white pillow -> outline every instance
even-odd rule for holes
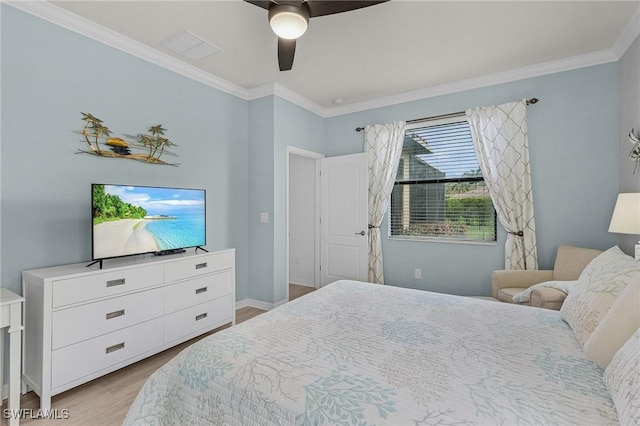
[[[624,344],[636,330],[640,329],[640,282],[636,281],[627,286],[618,297],[615,302],[591,335],[584,344],[584,350],[588,357],[602,368],[606,368],[615,354]]]
[[[639,328],[614,356],[611,362],[604,372],[603,380],[617,409],[620,425],[640,425],[640,330]]]
[[[567,322],[582,345],[583,345],[614,303],[617,297],[630,283],[640,280],[640,263],[623,253],[618,247],[614,246],[596,257],[586,266],[576,283],[572,288],[560,309],[563,319]]]

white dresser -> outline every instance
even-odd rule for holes
[[[96,265],[87,268],[86,263],[23,271],[23,295],[25,299],[24,334],[24,383],[41,397],[41,410],[49,410],[52,396],[128,365],[228,323],[235,323],[235,250],[229,250],[200,254],[193,253],[159,257],[141,257],[106,260],[102,270]]]

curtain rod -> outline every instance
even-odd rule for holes
[[[456,112],[429,117],[405,121],[408,123],[415,123],[419,122],[452,117],[462,115],[466,113],[465,111]],[[526,106],[530,105],[535,104],[540,100],[537,98],[532,98],[526,101]],[[355,130],[358,132],[364,130],[364,127],[357,127]]]

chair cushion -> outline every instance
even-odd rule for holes
[[[621,425],[640,425],[640,355],[640,328],[627,341],[614,356],[611,362],[606,369],[603,376],[604,382],[610,394],[618,413],[619,420]]]
[[[532,291],[530,298],[530,306],[554,310],[560,310],[561,307],[566,297],[566,293],[558,289],[554,288],[546,288],[542,287]]]
[[[562,317],[569,324],[582,346],[587,340],[614,303],[617,297],[627,285],[640,279],[640,264],[630,257],[624,254],[618,247],[614,246],[591,261],[584,270],[566,298],[561,308]]]
[[[513,298],[514,295],[522,291],[524,289],[520,288],[502,288],[498,291],[497,295],[497,299],[503,302],[512,303],[514,303]],[[522,303],[520,304],[528,305],[529,303],[527,302],[526,303]]]
[[[516,294],[513,298],[514,302],[519,303],[529,301],[533,292],[537,291],[539,292],[546,288],[556,289],[560,291],[564,295],[560,298],[554,298],[559,300],[559,301],[563,301],[570,288],[577,282],[575,281],[546,281],[534,285]],[[551,292],[550,294],[555,294],[555,292]]]
[[[606,368],[615,354],[631,336],[634,332],[640,328],[640,282],[633,282],[626,287],[618,297],[613,305],[585,343],[584,350],[588,357],[595,362],[602,368]]]

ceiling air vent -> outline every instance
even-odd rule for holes
[[[193,60],[199,60],[223,50],[207,42],[201,38],[188,31],[184,31],[168,39],[161,43],[166,48],[183,56]]]

